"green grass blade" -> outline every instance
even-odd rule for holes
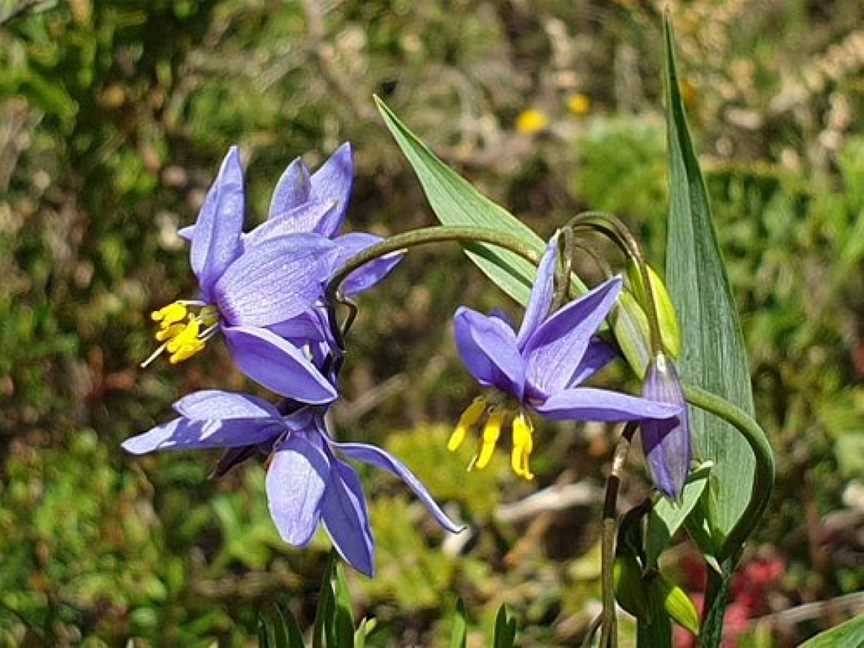
[[[467,640],[467,616],[463,601],[459,599],[456,610],[453,616],[451,635],[449,644],[449,648],[465,648]]]
[[[545,247],[544,242],[536,233],[506,210],[479,192],[466,180],[441,161],[395,114],[380,98],[376,97],[375,102],[389,130],[416,173],[432,209],[440,222],[445,225],[479,226],[508,231],[517,236],[536,249],[540,255]],[[519,303],[526,305],[536,270],[532,264],[511,252],[485,244],[465,245],[466,254],[493,282]]]

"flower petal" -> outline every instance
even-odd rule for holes
[[[316,227],[315,231],[325,236],[332,238],[342,225],[352,189],[354,168],[353,167],[352,151],[350,143],[346,142],[339,147],[330,157],[311,177],[311,197],[318,200],[327,201],[334,200],[337,207],[323,218]]]
[[[616,350],[610,345],[597,336],[594,336],[588,346],[576,370],[566,386],[569,388],[582,383],[604,368],[610,362],[618,356]]]
[[[335,459],[331,465],[330,479],[322,503],[322,519],[333,544],[341,556],[357,570],[370,577],[374,576],[375,549],[364,496],[361,483],[355,471],[347,465]]]
[[[194,234],[195,225],[190,225],[177,229],[177,235],[188,242],[192,241]]]
[[[538,267],[537,273],[523,319],[517,335],[517,346],[521,351],[524,347],[527,341],[548,315],[554,293],[554,276],[557,257],[558,237],[554,235],[547,245],[546,249]]]
[[[525,343],[523,352],[527,361],[527,380],[532,389],[532,397],[538,394],[549,395],[560,390],[570,383],[580,364],[592,337],[614,304],[621,289],[622,281],[620,277],[613,277],[577,300],[568,304],[541,324]]]
[[[225,327],[223,331],[234,361],[240,370],[259,384],[283,396],[305,403],[320,404],[331,402],[337,398],[336,390],[305,355],[302,351],[272,332],[265,329],[254,327]]]
[[[388,471],[403,481],[416,495],[443,528],[452,533],[459,533],[466,527],[454,523],[439,506],[426,488],[408,468],[397,459],[384,450],[375,446],[358,443],[331,443],[340,451],[349,458],[369,464]]]
[[[292,234],[312,233],[317,224],[336,206],[335,201],[326,201],[310,200],[281,214],[277,217],[269,219],[255,228],[243,237],[244,250],[248,250],[254,246],[271,239]]]
[[[523,360],[516,346],[516,339],[513,331],[507,324],[497,317],[488,317],[466,307],[460,307],[454,316],[454,326],[457,347],[467,369],[483,386],[495,386],[513,395],[521,400],[524,392],[525,376]]]
[[[283,541],[296,546],[305,546],[312,538],[320,521],[323,497],[330,477],[331,467],[329,459],[323,451],[312,444],[301,434],[291,434],[277,449],[267,472],[266,488],[270,513]]]
[[[283,217],[288,212],[308,201],[311,193],[310,171],[305,163],[298,157],[293,160],[284,171],[278,180],[271,198],[268,219]],[[298,230],[302,231],[312,231],[310,230]]]
[[[130,438],[123,442],[122,447],[128,452],[138,455],[160,450],[179,450],[240,447],[264,442],[279,434],[283,429],[279,421],[266,419],[191,420],[183,417],[179,417],[167,423],[158,425],[147,432]]]
[[[282,322],[306,311],[322,295],[322,283],[330,274],[333,243],[318,234],[294,234],[268,240],[248,250],[230,265],[214,286],[213,294],[221,316],[229,325],[267,326]]]
[[[649,420],[642,423],[640,435],[644,452],[653,483],[665,495],[674,500],[679,500],[689,471],[692,452],[687,405],[679,379],[673,363],[661,354],[649,367],[643,388],[643,397],[657,401],[672,404],[680,407],[680,414],[674,418],[662,420]]]
[[[554,393],[535,409],[547,418],[553,420],[624,421],[654,419],[665,419],[677,416],[682,409],[678,406],[672,405],[603,389],[587,388],[571,388]]]
[[[392,253],[368,263],[351,273],[341,285],[341,290],[344,295],[351,296],[356,295],[372,287],[385,277],[405,256],[401,253]],[[333,259],[333,266],[334,272],[352,257],[370,246],[382,241],[382,237],[362,232],[353,232],[333,239],[336,249]]]
[[[233,145],[224,159],[218,175],[208,192],[195,224],[191,240],[190,259],[192,268],[199,281],[203,298],[207,301],[211,302],[211,289],[222,274],[240,253],[241,246],[240,239],[244,215],[244,189],[243,172],[237,147]]]
[[[189,419],[201,420],[214,419],[239,419],[272,418],[278,420],[282,417],[275,406],[263,399],[248,394],[229,392],[218,390],[200,390],[184,396],[173,404],[173,408],[180,414]]]

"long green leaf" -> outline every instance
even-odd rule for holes
[[[441,161],[393,112],[380,98],[375,97],[376,104],[389,130],[416,173],[434,213],[441,223],[447,225],[480,226],[511,232],[536,249],[540,255],[546,245],[536,233],[506,210],[479,192],[466,180]],[[536,271],[531,263],[509,251],[485,244],[466,245],[466,254],[493,282],[518,302],[526,305]]]
[[[467,640],[467,630],[468,626],[467,619],[467,615],[462,598],[457,601],[457,607],[453,617],[449,648],[465,648]]]
[[[335,580],[335,602],[336,606],[334,623],[335,629],[335,634],[338,642],[337,646],[353,646],[354,626],[353,614],[351,607],[351,598],[343,566],[338,560],[335,564],[334,574]]]
[[[493,648],[513,648],[515,641],[517,628],[516,620],[509,613],[506,604],[502,604],[497,613],[495,623],[493,637]]]
[[[833,628],[819,634],[800,645],[799,648],[859,648],[864,645],[864,615],[860,615]]]
[[[690,136],[677,76],[672,28],[667,18],[665,24],[667,91],[667,119],[670,177],[670,207],[667,238],[666,280],[681,321],[684,345],[680,371],[686,380],[727,399],[752,416],[754,409],[748,362],[739,319],[713,225],[708,194]],[[743,512],[751,496],[754,468],[754,457],[746,442],[731,426],[699,410],[691,410],[690,418],[696,454],[700,459],[713,461],[707,493],[708,519],[712,532],[712,546],[702,548],[716,552]]]

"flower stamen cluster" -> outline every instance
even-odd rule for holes
[[[163,343],[140,366],[144,369],[166,350],[170,354],[169,361],[172,365],[185,361],[204,349],[206,342],[214,336],[218,330],[218,311],[214,306],[198,301],[186,301],[178,300],[151,313],[151,319],[160,325],[154,335],[155,341]],[[190,309],[196,306],[201,307],[196,313]]]

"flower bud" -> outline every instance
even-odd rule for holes
[[[654,419],[644,421],[641,426],[641,440],[649,471],[655,487],[672,500],[679,501],[689,470],[691,459],[691,442],[687,406],[679,378],[673,362],[665,354],[659,353],[649,367],[643,386],[642,395],[647,399],[680,406],[681,410],[679,416],[668,419]]]
[[[673,583],[659,573],[651,582],[651,595],[662,600],[665,611],[675,622],[694,635],[698,636],[700,627],[699,614],[692,600],[681,587]]]
[[[656,308],[661,341],[666,352],[675,359],[680,358],[681,348],[681,334],[676,312],[670,296],[663,281],[650,265],[646,265],[651,291]],[[637,302],[646,310],[652,306],[638,265],[631,259],[628,265],[627,278]]]

